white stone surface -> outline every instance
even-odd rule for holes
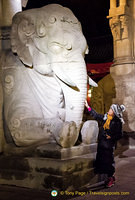
[[[4,55],[2,59],[2,64],[3,74],[2,78],[4,93],[4,115],[7,127],[9,130],[16,145],[21,146],[26,146],[43,141],[44,143],[48,143],[55,141],[63,147],[70,147],[74,145],[77,139],[82,121],[84,106],[84,102],[86,98],[87,90],[87,79],[86,66],[84,60],[84,56],[87,51],[87,44],[84,36],[83,35],[80,23],[69,9],[56,4],[50,4],[46,6],[38,9],[33,9],[18,13],[14,16],[13,21],[11,39],[12,51],[18,55],[13,55],[11,52]],[[10,139],[9,132],[6,130],[6,136]]]
[[[97,121],[93,120],[90,120],[86,121],[83,125],[83,126],[81,130],[82,139],[83,143],[88,144],[96,143],[97,141],[97,139],[99,131],[98,125]]]
[[[28,0],[21,0],[22,4],[22,7],[26,7],[26,6],[28,2]]]

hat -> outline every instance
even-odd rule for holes
[[[112,104],[110,108],[111,108],[116,116],[120,119],[123,124],[125,123],[123,119],[123,114],[122,114],[125,110],[125,106],[123,105],[116,104]]]

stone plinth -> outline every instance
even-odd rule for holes
[[[70,159],[77,157],[79,157],[83,155],[90,154],[93,158],[96,151],[97,145],[96,143],[93,144],[87,145],[83,144],[76,146],[71,147],[73,148],[61,148],[60,146],[53,144],[49,144],[45,146],[44,145],[37,148],[36,151],[37,155],[40,157],[52,158],[59,159],[63,160]]]
[[[30,188],[47,189],[52,189],[54,188],[60,190],[66,190],[70,189],[71,190],[78,189],[89,183],[93,184],[93,181],[97,181],[94,173],[93,162],[95,158],[96,152],[96,148],[97,144],[85,145],[82,144],[71,148],[63,149],[53,143],[52,145],[39,147],[34,151],[35,156],[31,157],[32,156],[9,155],[0,155],[0,184],[16,185],[17,186]]]

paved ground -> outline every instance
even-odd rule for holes
[[[78,196],[74,193],[69,193],[65,195],[59,193],[57,197],[52,197],[50,193],[50,191],[40,191],[23,188],[12,187],[8,186],[0,186],[0,200],[56,200],[63,200],[67,199],[74,200],[135,200],[135,150],[126,150],[123,154],[115,159],[116,161],[116,183],[113,187],[108,189],[104,188],[91,191],[91,189],[87,187],[87,190],[80,192]]]
[[[127,150],[122,154],[120,158],[118,156],[116,159],[116,183],[113,187],[108,189],[108,188],[97,190],[93,191],[93,193],[88,190],[90,192],[88,192],[89,194],[82,197],[72,198],[72,200],[135,200],[135,150]]]

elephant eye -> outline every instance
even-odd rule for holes
[[[49,22],[52,24],[54,24],[57,20],[55,16],[51,16],[49,19]]]
[[[62,17],[60,21],[63,22],[68,22],[69,24],[69,21],[67,17]]]
[[[63,22],[65,22],[71,24],[78,24],[78,21],[73,20],[66,16],[63,16],[60,21]]]

